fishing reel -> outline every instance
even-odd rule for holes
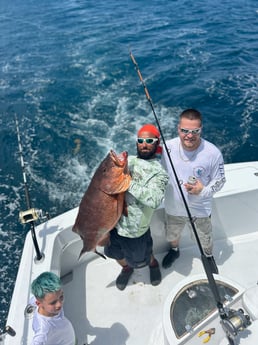
[[[24,224],[35,221],[39,219],[49,219],[49,214],[47,213],[43,214],[45,213],[40,209],[31,208],[31,209],[24,211],[20,211],[19,214],[19,219],[22,224]]]
[[[227,313],[227,315],[225,315],[221,321],[221,323],[222,327],[226,334],[228,338],[228,339],[232,341],[232,344],[234,344],[234,339],[238,334],[239,332],[244,330],[249,326],[251,325],[250,315],[245,315],[243,309],[233,310],[234,309],[229,309]]]

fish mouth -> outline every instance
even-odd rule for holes
[[[119,166],[124,166],[127,160],[128,154],[128,152],[126,151],[121,152],[120,154],[115,154],[117,153],[113,150],[110,150],[110,154],[113,161]]]

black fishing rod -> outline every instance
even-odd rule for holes
[[[130,55],[131,59],[135,66],[137,73],[142,84],[143,85],[147,100],[148,100],[150,105],[161,136],[167,155],[170,164],[176,180],[177,185],[183,201],[188,217],[198,244],[202,257],[203,255],[207,259],[205,255],[198,236],[195,225],[194,223],[195,219],[191,214],[184,194],[181,187],[181,184],[178,177],[170,154],[164,137],[163,134],[159,121],[154,108],[153,103],[150,96],[146,85],[141,74],[139,67],[132,53],[130,51]],[[209,266],[209,261],[208,264]],[[220,298],[215,298],[218,299]]]
[[[37,210],[39,209],[32,208],[27,181],[25,166],[23,156],[23,151],[21,141],[19,126],[17,116],[15,116],[16,129],[17,135],[19,152],[20,160],[22,171],[25,194],[27,209],[26,211],[20,211],[19,216],[20,221],[23,225],[24,224],[30,223],[30,229],[33,242],[36,253],[36,260],[41,262],[44,258],[44,254],[40,251],[38,244],[35,230],[35,226],[34,222],[40,218],[45,218],[43,215],[42,210]]]
[[[214,267],[216,270],[217,268],[213,255],[209,261],[203,250],[196,228],[194,223],[196,218],[192,216],[190,211],[186,200],[178,177],[163,134],[158,118],[155,111],[153,103],[148,91],[147,87],[145,83],[138,65],[131,51],[130,53],[130,57],[134,65],[145,92],[146,97],[150,105],[158,128],[164,145],[165,150],[175,178],[181,196],[193,231],[201,254],[201,258],[205,272],[207,276],[210,287],[214,297],[221,320],[222,327],[225,332],[230,344],[228,345],[233,345],[235,344],[234,340],[237,335],[239,331],[244,329],[251,324],[249,315],[244,315],[242,309],[236,310],[230,309],[226,311],[221,300],[217,285],[213,276]]]

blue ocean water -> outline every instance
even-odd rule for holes
[[[129,55],[131,50],[139,65],[166,139],[176,135],[176,120],[179,112],[188,107],[198,108],[204,116],[204,137],[216,144],[222,151],[226,163],[257,160],[258,154],[257,134],[258,130],[258,5],[256,0],[197,0],[193,1],[179,0],[108,0],[65,0],[61,1],[47,0],[42,1],[30,0],[0,0],[0,166],[0,201],[1,209],[0,232],[0,328],[5,323],[25,236],[29,229],[19,224],[18,219],[19,210],[26,209],[24,189],[18,149],[14,118],[18,118],[22,140],[24,158],[32,205],[47,212],[54,216],[78,205],[94,171],[110,148],[120,151],[127,150],[131,153],[135,152],[135,137],[137,129],[146,122],[155,122],[150,106]]]

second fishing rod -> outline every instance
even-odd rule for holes
[[[191,213],[184,194],[182,188],[181,184],[179,179],[175,168],[168,148],[157,116],[152,101],[138,65],[131,51],[130,53],[130,57],[134,65],[140,80],[144,88],[145,94],[148,101],[151,107],[158,129],[159,129],[163,144],[165,150],[177,184],[186,212],[200,251],[201,255],[202,262],[212,291],[217,304],[217,306],[223,318],[224,310],[218,290],[213,276],[213,272],[217,269],[215,261],[213,257],[208,258],[205,254],[203,249],[196,229],[195,223],[195,217],[193,217]]]

